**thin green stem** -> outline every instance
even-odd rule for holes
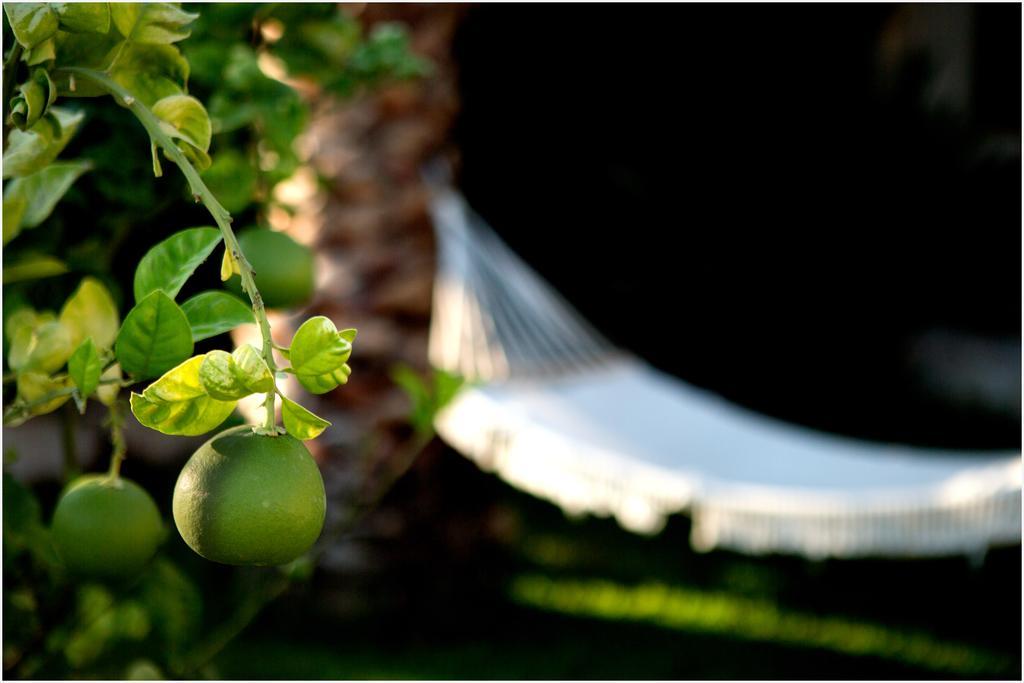
[[[276,397],[274,392],[267,392],[264,402],[264,408],[266,416],[264,426],[264,432],[273,435],[277,434],[275,427],[276,421]]]
[[[112,445],[111,459],[109,469],[109,477],[116,481],[119,476],[120,468],[127,451],[126,441],[124,435],[124,425],[125,415],[123,403],[116,400],[109,408],[109,417],[110,437]]]
[[[4,412],[3,421],[5,425],[37,407],[59,398],[70,396],[78,389],[74,386],[68,386],[51,392],[30,401],[12,403]],[[112,380],[100,380],[99,385],[110,385],[115,384],[122,388],[132,384],[133,380],[110,379]],[[59,381],[62,376],[57,376],[54,380]]]
[[[229,213],[217,200],[202,180],[199,174],[175,143],[162,129],[160,120],[130,92],[103,72],[77,67],[58,69],[55,74],[63,73],[85,79],[104,89],[131,110],[149,134],[151,138],[179,168],[185,176],[195,200],[204,204],[214,219],[224,239],[225,246],[239,266],[242,287],[252,301],[252,308],[262,335],[262,355],[272,373],[276,371],[273,355],[273,342],[263,300],[255,284],[254,271],[244,254],[230,225],[232,219]],[[268,408],[263,433],[275,434],[274,391],[268,392],[264,405]]]

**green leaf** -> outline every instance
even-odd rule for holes
[[[134,281],[134,294],[136,301],[140,301],[157,289],[162,290],[172,299],[176,297],[181,288],[199,265],[207,258],[222,238],[217,228],[201,227],[181,231],[164,240],[149,250],[140,262],[136,269]]]
[[[11,100],[9,120],[19,129],[24,130],[34,126],[40,119],[57,97],[57,88],[44,68],[36,68],[28,80],[18,86],[19,94]]]
[[[141,424],[165,434],[191,436],[203,434],[219,426],[234,409],[237,401],[222,401],[209,396],[199,379],[199,370],[206,356],[200,355],[189,359],[169,371],[148,387],[141,395],[134,393],[130,397],[131,410]]]
[[[331,391],[341,385],[346,384],[351,374],[351,368],[347,363],[343,363],[341,366],[330,372],[317,375],[297,375],[297,379],[304,388],[311,393],[316,394],[323,394]]]
[[[309,440],[314,439],[322,433],[331,423],[317,416],[297,403],[281,395],[282,403],[282,417],[287,432],[297,439],[302,440]]]
[[[29,307],[22,307],[15,310],[9,314],[4,322],[3,330],[5,338],[10,342],[18,330],[25,327],[33,329],[46,322],[53,321],[57,319],[53,313],[48,311],[39,313]]]
[[[102,382],[114,380],[121,380],[123,376],[120,365],[116,363],[101,374],[100,379],[101,384],[96,388],[96,397],[100,402],[109,407],[114,404],[120,390],[120,386],[115,383],[103,384]]]
[[[23,47],[30,48],[54,35],[58,29],[58,18],[56,13],[51,9],[47,3],[4,3],[3,8],[7,15],[9,23],[16,39]]]
[[[19,373],[17,380],[18,403],[22,405],[19,418],[8,422],[6,414],[4,422],[6,426],[16,426],[31,417],[49,413],[58,408],[70,399],[71,393],[55,396],[49,400],[42,400],[52,395],[59,393],[71,386],[70,378],[55,379],[44,373],[30,371]],[[43,401],[30,407],[25,407],[38,401]]]
[[[186,27],[200,15],[183,11],[172,3],[110,3],[111,16],[117,29],[125,38],[137,43],[170,44],[187,38],[191,33]]]
[[[200,170],[208,169],[212,163],[207,153],[212,135],[210,119],[203,105],[196,99],[188,95],[178,94],[162,98],[153,104],[151,112],[160,119],[163,131],[171,137],[183,141],[177,145]]]
[[[171,136],[185,141],[205,151],[209,148],[211,136],[211,125],[207,112],[201,103],[196,98],[186,95],[173,95],[155,102],[151,112],[167,124],[164,129]]]
[[[26,52],[24,58],[27,65],[32,66],[38,65],[50,60],[55,59],[56,54],[55,47],[55,38],[52,37],[34,46]]]
[[[151,106],[162,98],[182,93],[188,79],[189,71],[188,63],[175,46],[167,45],[148,45],[129,43],[122,45],[118,44],[112,49],[112,57],[116,56],[116,61],[109,69],[109,76],[147,106]]]
[[[352,348],[351,343],[339,333],[332,321],[324,316],[316,316],[304,322],[294,335],[290,349],[292,365],[297,374],[320,374],[334,370],[349,359]]]
[[[141,300],[128,314],[116,339],[115,352],[123,370],[139,379],[145,379],[163,374],[190,356],[193,350],[193,342],[187,318],[178,305],[161,290],[156,290]]]
[[[46,373],[54,372],[64,365],[74,348],[69,331],[57,319],[45,319],[36,326],[32,327],[25,325],[19,327],[12,336],[8,358],[8,364],[12,370],[19,372],[31,370]]]
[[[231,355],[237,366],[239,375],[244,383],[255,393],[265,393],[273,390],[275,386],[273,375],[266,362],[260,354],[252,345],[244,344],[236,349]]]
[[[109,4],[104,2],[100,3],[82,2],[80,3],[48,3],[56,12],[58,16],[60,27],[66,31],[75,32],[107,33],[110,29],[111,19]]]
[[[63,306],[59,318],[61,322],[70,332],[73,346],[77,346],[84,340],[90,337],[100,349],[109,349],[117,338],[120,321],[117,306],[106,288],[95,278],[85,277],[79,287]]]
[[[3,199],[2,243],[5,245],[16,237],[21,231],[22,218],[27,208],[28,202],[27,198],[22,194],[17,194],[9,193]]]
[[[77,387],[82,398],[88,398],[98,387],[102,371],[102,363],[92,339],[87,337],[77,348],[68,361],[68,373]]]
[[[76,131],[84,116],[83,112],[67,110],[61,107],[50,107],[46,115],[32,127],[25,131],[15,129],[11,131],[8,140],[8,146],[3,155],[3,178],[26,176],[41,170],[53,161],[68,143]]]
[[[455,374],[439,368],[435,368],[433,372],[434,390],[434,410],[435,414],[445,408],[454,398],[465,384],[465,380],[461,375]]]
[[[28,367],[30,359],[38,341],[35,331],[43,326],[40,324],[39,328],[26,326],[16,328],[10,335],[10,348],[7,352],[7,364],[14,373]]]
[[[237,400],[254,393],[264,393],[272,391],[275,385],[272,374],[265,362],[251,345],[246,344],[240,347],[232,354],[217,350],[208,353],[199,371],[200,380],[206,390],[212,397],[222,400]]]
[[[212,397],[223,400],[235,400],[240,399],[252,393],[240,383],[233,369],[234,361],[230,354],[222,350],[215,350],[206,354],[199,370],[199,380],[206,392]]]
[[[68,161],[54,163],[31,175],[10,180],[4,190],[4,202],[24,202],[25,206],[20,222],[15,230],[15,235],[22,229],[36,227],[48,217],[58,202],[81,175],[93,167],[90,161]]]
[[[45,278],[63,274],[68,272],[67,266],[61,261],[50,256],[42,255],[27,255],[13,263],[4,265],[2,280],[3,284]]]
[[[240,299],[228,293],[219,291],[208,291],[199,294],[185,301],[182,306],[192,330],[193,340],[197,342],[231,330],[240,325],[255,322],[254,315],[250,307]]]
[[[120,45],[125,43],[116,32],[101,33],[74,33],[60,30],[55,38],[56,46],[56,56],[55,67],[79,67],[107,71],[114,59],[121,56]],[[106,95],[106,91],[90,81],[79,79],[67,74],[55,73],[56,81],[61,95],[69,97],[96,97]]]
[[[294,336],[289,353],[292,368],[302,386],[312,393],[319,394],[325,393],[347,382],[351,370],[346,363],[351,354],[352,346],[348,336],[354,338],[354,330],[346,330],[344,334],[338,331],[331,320],[323,316],[316,316],[303,323]]]

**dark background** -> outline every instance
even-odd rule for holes
[[[665,370],[757,410],[809,426],[870,438],[938,446],[1015,448],[1020,446],[1020,333],[1021,327],[1020,6],[758,5],[488,6],[470,10],[455,44],[463,108],[456,134],[462,156],[461,185],[469,201],[500,234],[611,339]]]

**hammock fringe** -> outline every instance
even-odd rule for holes
[[[964,554],[978,558],[991,546],[1021,543],[1021,453],[970,453],[908,448],[821,435],[752,414],[658,372],[608,343],[551,287],[514,254],[450,186],[435,183],[431,206],[439,248],[429,346],[430,362],[479,385],[466,388],[436,419],[437,432],[454,448],[518,488],[559,505],[567,514],[613,516],[626,530],[648,534],[660,531],[669,515],[686,511],[692,516],[691,545],[699,551],[724,548],[751,554],[796,553],[812,558],[881,556],[908,557]]]

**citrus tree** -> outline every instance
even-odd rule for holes
[[[343,96],[384,79],[417,76],[426,66],[410,54],[401,28],[383,25],[369,35],[332,5],[265,6],[247,5],[202,6],[209,19],[173,3],[4,3],[3,136],[4,426],[11,427],[71,405],[81,412],[93,401],[108,411],[111,451],[108,472],[77,477],[64,488],[47,528],[32,493],[4,475],[5,610],[24,627],[5,631],[4,669],[30,676],[52,664],[55,651],[72,672],[98,663],[116,640],[156,641],[167,655],[132,663],[192,674],[210,658],[210,646],[185,654],[181,633],[196,592],[172,562],[154,558],[166,533],[159,509],[145,489],[121,475],[127,418],[168,436],[193,436],[216,432],[248,395],[261,395],[265,419],[217,433],[194,454],[177,477],[172,506],[174,522],[185,543],[207,560],[234,565],[285,565],[288,577],[321,534],[327,508],[323,480],[303,441],[317,438],[330,424],[281,392],[279,382],[288,374],[312,394],[325,394],[348,382],[355,332],[319,315],[302,322],[286,347],[274,343],[265,307],[302,305],[312,293],[312,257],[304,246],[258,226],[237,237],[232,211],[259,225],[274,197],[273,188],[299,167],[294,142],[306,124],[307,106],[292,86],[266,74],[258,60],[269,53],[293,75]],[[204,209],[211,224],[172,230],[131,263],[130,286],[119,286],[117,271],[139,225],[179,222],[195,204]],[[262,343],[196,353],[196,345],[255,322]],[[65,595],[74,592],[70,620],[55,628],[42,613],[46,595]],[[182,291],[211,258],[225,287],[212,287],[183,298]],[[298,278],[274,276],[274,263],[284,257]],[[18,569],[25,582],[8,586],[9,567]],[[76,147],[75,134],[92,125],[93,134]],[[66,297],[60,288],[70,277],[74,284]],[[143,173],[167,183],[162,190]],[[267,268],[252,266],[255,252]]]

